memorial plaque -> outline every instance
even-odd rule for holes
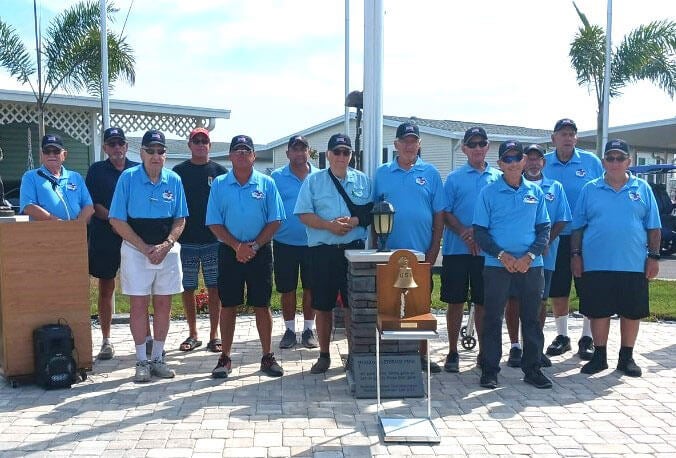
[[[381,398],[424,397],[423,374],[421,367],[420,356],[417,352],[410,354],[380,354]],[[355,384],[354,397],[359,398],[376,398],[376,365],[375,354],[352,354],[352,370]]]

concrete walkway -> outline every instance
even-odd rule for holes
[[[676,323],[642,323],[636,360],[645,372],[642,378],[621,377],[614,369],[618,347],[619,321],[612,321],[609,364],[612,368],[590,378],[579,373],[581,361],[570,353],[554,358],[554,366],[545,371],[554,378],[553,390],[538,390],[522,383],[520,370],[504,367],[500,375],[501,387],[492,391],[478,387],[479,372],[474,366],[476,351],[461,351],[461,374],[434,374],[432,381],[434,423],[442,437],[440,445],[386,444],[381,441],[373,400],[352,398],[339,357],[347,349],[343,333],[337,332],[331,350],[334,367],[322,377],[308,372],[319,352],[302,348],[275,352],[287,375],[274,380],[259,373],[260,349],[252,316],[239,317],[233,355],[233,374],[224,381],[209,378],[218,356],[205,351],[208,321],[198,321],[204,346],[188,354],[176,350],[187,334],[186,324],[172,321],[166,361],[178,372],[174,380],[154,380],[145,386],[132,383],[134,359],[128,326],[115,324],[112,337],[118,354],[113,360],[97,362],[89,379],[68,390],[47,391],[28,385],[15,388],[0,383],[0,456],[138,456],[147,457],[201,456],[262,457],[291,456],[341,457],[392,456],[639,456],[676,456]],[[434,360],[442,361],[447,351],[444,318],[439,316],[441,337],[431,345]],[[425,413],[424,400],[388,400],[384,407],[392,409],[409,406],[415,414]],[[283,331],[281,318],[276,316],[273,343],[276,348]],[[580,335],[581,319],[571,319],[573,341]],[[545,332],[547,343],[554,337],[553,322],[549,318]],[[100,342],[100,331],[94,328],[95,354]]]

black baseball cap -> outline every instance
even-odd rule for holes
[[[344,134],[339,133],[331,136],[328,143],[328,151],[332,151],[339,148],[346,148],[352,151],[352,147],[350,137]]]
[[[41,148],[44,149],[50,146],[59,148],[61,150],[65,149],[63,142],[60,136],[55,134],[46,134],[42,139],[41,144]]]
[[[304,136],[300,135],[295,135],[291,137],[290,137],[288,142],[287,149],[291,149],[296,143],[300,143],[306,146],[307,147],[309,147],[309,143],[307,139]]]
[[[110,139],[118,138],[124,141],[126,141],[125,135],[124,131],[120,128],[116,127],[110,127],[104,131],[104,133],[103,137],[104,143]]]
[[[519,141],[515,140],[508,140],[501,143],[499,148],[498,157],[501,158],[507,153],[511,151],[516,151],[522,153],[524,152],[523,146]]]
[[[608,141],[605,146],[604,150],[604,154],[605,154],[611,151],[616,151],[624,153],[625,155],[629,155],[631,153],[629,152],[630,148],[629,146],[623,139],[614,139]]]
[[[241,134],[233,137],[230,143],[229,151],[233,151],[244,145],[249,151],[254,151],[254,144],[252,138],[246,135],[241,135]]]
[[[464,135],[463,142],[463,144],[467,143],[471,138],[475,136],[479,136],[483,138],[484,140],[488,140],[486,132],[483,128],[478,126],[474,126],[467,129]]]
[[[556,132],[566,127],[570,127],[571,128],[576,132],[578,131],[576,124],[572,119],[568,118],[564,118],[557,121],[554,128],[554,132]]]
[[[154,129],[152,129],[147,131],[144,135],[142,139],[142,146],[145,147],[153,145],[160,145],[166,147],[165,135],[161,131]]]
[[[404,122],[397,127],[396,134],[396,138],[399,139],[409,136],[415,136],[416,138],[420,138],[419,130],[418,126],[410,122]]]
[[[538,152],[541,157],[544,157],[545,154],[545,150],[541,145],[537,144],[531,144],[524,148],[524,153],[527,154],[532,151],[534,151]]]

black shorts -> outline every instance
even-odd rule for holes
[[[247,297],[246,305],[257,307],[269,307],[272,291],[272,249],[269,243],[260,247],[253,259],[246,263],[237,262],[235,251],[230,247],[221,243],[218,252],[218,290],[221,302],[223,307],[232,307],[244,304],[244,289],[246,285]]]
[[[555,265],[555,269],[552,275],[549,293],[549,298],[564,297],[569,297],[571,288],[571,282],[575,281],[575,286],[578,291],[580,287],[578,278],[573,277],[570,265],[571,258],[570,251],[570,235],[560,235],[558,251]]]
[[[88,251],[89,273],[94,277],[100,279],[114,279],[116,276],[119,269],[121,260],[120,249],[120,244],[116,247],[112,247],[105,249],[98,249],[89,247]]]
[[[472,303],[480,305],[484,304],[484,287],[483,280],[484,256],[473,256],[468,254],[466,255],[447,255],[443,256],[442,265],[440,299],[444,302],[451,304],[456,304],[465,303],[469,297]]]
[[[580,298],[580,313],[589,318],[606,318],[616,314],[622,317],[634,320],[649,317],[649,292],[648,281],[643,272],[596,271],[584,272],[581,278],[579,294]]]
[[[285,244],[277,241],[273,241],[273,251],[274,273],[275,283],[277,292],[284,293],[295,291],[298,285],[298,277],[299,269],[303,289],[311,289],[311,279],[310,277],[311,267],[309,247],[305,246],[298,246]]]
[[[335,308],[339,292],[344,307],[349,307],[347,289],[347,270],[348,264],[344,254],[346,249],[364,249],[364,243],[361,239],[348,244],[334,245],[319,245],[309,249],[312,267],[311,274],[313,300],[312,301],[312,308],[321,311],[330,311]]]

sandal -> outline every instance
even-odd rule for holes
[[[216,338],[209,341],[207,345],[207,350],[212,351],[210,352],[221,353],[222,351],[222,342],[220,338]]]
[[[179,350],[184,352],[191,351],[198,347],[202,345],[202,341],[194,339],[195,338],[189,337],[184,340],[185,341],[180,344]]]

